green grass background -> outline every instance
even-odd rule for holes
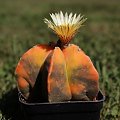
[[[43,43],[47,43],[50,41],[55,41],[58,39],[46,26],[43,21],[44,17],[49,18],[49,13],[53,12],[57,12],[61,10],[64,12],[68,12],[79,13],[84,14],[88,19],[85,24],[85,26],[81,28],[79,32],[75,37],[72,43],[78,44],[86,53],[90,57],[98,71],[100,75],[100,79],[99,81],[101,90],[105,94],[106,98],[103,109],[101,111],[101,120],[120,120],[120,1],[118,0],[70,0],[72,1],[64,0],[20,0],[0,0],[0,120],[19,120],[21,116],[20,113],[20,107],[18,101],[15,76],[14,74],[15,68],[19,60],[23,53],[33,46],[37,44]]]

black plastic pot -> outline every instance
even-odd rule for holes
[[[101,92],[99,92],[98,96],[96,101],[72,101],[68,102],[52,103],[26,103],[23,98],[21,94],[19,97],[19,100],[21,105],[22,111],[24,115],[23,118],[25,120],[99,120],[100,118],[100,112],[103,106],[103,101],[104,103],[105,98]]]

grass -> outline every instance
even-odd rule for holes
[[[100,88],[104,94],[105,94],[106,98],[103,109],[101,111],[101,120],[120,120],[120,81],[119,83],[120,77],[120,63],[119,65],[120,57],[120,18],[119,14],[120,10],[120,5],[119,7],[120,2],[117,0],[110,0],[102,1],[104,0],[99,1],[91,0],[91,2],[87,1],[77,0],[71,0],[71,3],[67,1],[62,0],[57,3],[55,0],[43,2],[38,0],[27,0],[23,1],[19,0],[1,0],[0,3],[0,120],[16,120],[20,119],[20,107],[18,103],[18,99],[16,85],[16,81],[14,73],[15,68],[19,60],[23,53],[33,46],[37,44],[43,43],[47,43],[50,41],[54,41],[58,38],[49,30],[47,28],[43,21],[43,18],[46,17],[48,18],[48,13],[55,12],[61,10],[69,12],[73,12],[80,13],[84,14],[88,19],[84,27],[80,29],[80,32],[76,36],[72,43],[78,44],[91,58],[100,75]]]

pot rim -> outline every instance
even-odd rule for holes
[[[98,94],[100,98],[99,98],[95,101],[84,101],[78,100],[80,101],[76,100],[78,101],[70,101],[56,102],[51,102],[53,103],[48,102],[34,103],[30,103],[26,102],[26,99],[24,97],[20,92],[18,93],[19,99],[20,102],[25,105],[32,105],[30,106],[37,105],[55,105],[62,104],[66,104],[75,103],[73,104],[81,103],[85,103],[83,104],[88,103],[100,103],[104,101],[105,101],[105,96],[102,94],[101,89],[98,93]]]

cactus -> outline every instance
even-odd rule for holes
[[[70,13],[71,14],[66,13],[64,14],[60,11],[59,13],[51,14],[50,15],[52,19],[52,21],[49,20],[45,18],[44,21],[53,32],[59,37],[59,39],[56,43],[52,43],[43,45],[42,44],[38,45],[35,46],[26,52],[21,58],[16,68],[15,73],[17,77],[17,81],[18,89],[24,97],[28,102],[60,102],[74,100],[78,100],[91,101],[95,100],[99,90],[99,75],[92,62],[88,56],[79,48],[79,46],[72,44],[70,44],[70,42],[84,22],[86,21],[86,18],[83,18],[83,16]]]

